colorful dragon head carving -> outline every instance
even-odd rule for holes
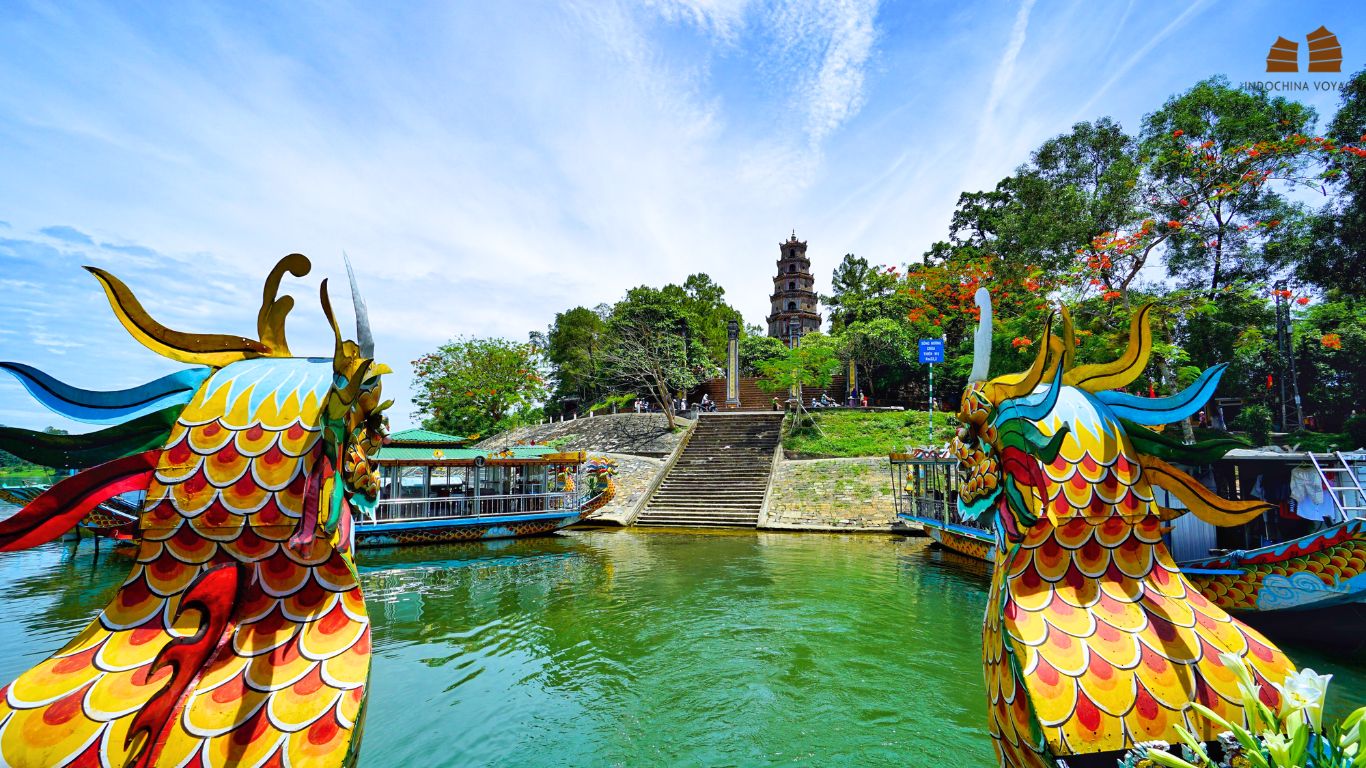
[[[1146,305],[1132,318],[1127,351],[1111,363],[1075,366],[1072,356],[1075,345],[1069,314],[1063,309],[1061,338],[1053,334],[1051,317],[1029,370],[988,380],[991,332],[991,300],[983,289],[976,297],[981,313],[974,364],[959,416],[961,425],[950,447],[960,463],[960,514],[970,519],[996,518],[997,555],[984,631],[984,653],[991,734],[1003,766],[1054,766],[1054,756],[1124,750],[1155,738],[1176,743],[1178,724],[1213,740],[1209,723],[1192,712],[1191,702],[1200,702],[1235,722],[1244,721],[1235,674],[1218,659],[1221,652],[1242,656],[1253,670],[1265,702],[1275,705],[1277,684],[1294,668],[1278,648],[1204,598],[1182,575],[1162,542],[1163,522],[1183,512],[1158,505],[1153,488],[1163,488],[1196,516],[1222,526],[1260,516],[1268,504],[1223,500],[1165,460],[1201,464],[1216,458],[1238,443],[1225,440],[1187,445],[1147,428],[1182,420],[1197,411],[1211,395],[1225,366],[1210,368],[1187,390],[1163,399],[1138,397],[1115,391],[1132,383],[1146,367],[1152,344]]]
[[[3,363],[43,404],[72,419],[115,425],[86,435],[62,437],[6,431],[1,448],[90,468],[57,484],[0,524],[0,552],[21,549],[54,540],[114,493],[146,490],[138,531],[141,541],[132,572],[108,606],[79,636],[0,691],[0,764],[16,766],[351,765],[358,754],[370,657],[370,627],[351,555],[351,509],[375,504],[378,481],[368,459],[385,434],[380,378],[389,369],[375,362],[365,309],[351,279],[357,317],[357,341],[342,340],[323,280],[321,302],[337,339],[332,357],[292,357],[283,326],[294,299],[277,295],[285,272],[301,278],[311,269],[306,257],[294,253],[279,262],[266,280],[256,338],[174,332],[153,320],[121,280],[92,267],[121,323],[141,343],[166,357],[196,366],[133,389],[111,392],[80,391],[21,364]]]

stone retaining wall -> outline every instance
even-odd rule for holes
[[[641,414],[628,413],[579,418],[567,421],[522,427],[487,438],[476,444],[480,449],[494,450],[534,441],[539,444],[555,441],[565,450],[582,450],[597,453],[667,456],[679,442],[684,432],[668,432],[666,417],[662,414]],[[680,417],[677,421],[680,427],[686,427],[690,422]]]
[[[594,455],[607,455],[617,462],[617,474],[615,478],[617,490],[612,500],[593,515],[590,520],[603,523],[627,526],[629,517],[636,504],[646,492],[657,473],[662,469],[666,460],[654,458],[614,453],[600,454],[594,451]]]
[[[886,456],[814,460],[782,460],[773,479],[766,513],[761,519],[759,527],[816,530],[857,530],[888,531],[895,517],[889,462]]]

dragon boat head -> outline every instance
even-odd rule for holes
[[[1239,442],[1225,439],[1187,445],[1152,428],[1189,418],[1211,395],[1225,366],[1213,366],[1184,391],[1167,397],[1139,397],[1119,391],[1141,375],[1152,349],[1148,305],[1131,317],[1127,348],[1114,362],[1075,366],[1073,328],[1065,307],[1060,313],[1061,335],[1052,333],[1056,316],[1047,320],[1033,364],[1023,372],[988,378],[991,337],[991,299],[984,290],[977,293],[980,316],[972,371],[958,417],[961,424],[950,446],[959,463],[959,512],[962,517],[995,523],[996,555],[983,631],[989,726],[1002,767],[1033,768],[1054,764],[1056,756],[1123,751],[1150,740],[1177,741],[1177,726],[1192,727],[1206,741],[1218,734],[1193,708],[1198,703],[1232,722],[1246,722],[1237,677],[1223,659],[1230,655],[1247,663],[1265,705],[1277,705],[1275,686],[1294,668],[1273,644],[1232,618],[1187,582],[1163,544],[1164,523],[1188,510],[1209,523],[1229,525],[1255,518],[1271,507],[1263,502],[1223,500],[1167,461],[1206,465]],[[1166,490],[1181,503],[1159,504],[1153,488]]]
[[[0,552],[30,547],[57,538],[115,493],[146,490],[136,535],[141,539],[132,574],[96,620],[63,649],[0,691],[0,765],[205,765],[232,764],[353,765],[358,754],[370,657],[370,627],[353,559],[353,510],[370,511],[377,502],[379,475],[371,459],[387,433],[381,378],[390,369],[375,361],[366,308],[350,274],[357,328],[355,340],[343,339],[323,280],[320,303],[335,336],[332,356],[295,357],[286,342],[284,322],[295,301],[278,293],[285,274],[303,277],[311,269],[307,257],[293,253],[278,262],[265,282],[255,338],[175,332],[152,319],[126,285],[102,269],[87,267],[99,279],[120,322],[143,346],[193,367],[129,390],[98,392],[77,389],[21,364],[0,363],[46,406],[71,418],[114,426],[84,435],[50,436],[18,430],[0,431],[0,447],[62,466],[90,467],[52,487],[0,526]]]
[[[991,303],[985,288],[976,295],[980,313],[974,344],[974,365],[958,412],[959,427],[949,449],[959,462],[959,514],[965,519],[985,520],[995,514],[999,543],[1020,542],[1039,524],[1057,527],[1079,520],[1114,525],[1143,520],[1152,515],[1165,520],[1182,513],[1157,506],[1151,489],[1154,485],[1169,491],[1197,516],[1216,525],[1235,525],[1254,518],[1270,508],[1263,502],[1237,502],[1220,499],[1168,461],[1205,465],[1241,443],[1231,439],[1216,439],[1189,445],[1149,428],[1179,421],[1195,413],[1212,396],[1226,365],[1210,367],[1187,390],[1165,398],[1142,398],[1119,391],[1141,375],[1151,354],[1150,305],[1142,306],[1130,321],[1128,347],[1114,362],[1074,366],[1075,341],[1071,318],[1065,307],[1061,311],[1061,336],[1052,333],[1057,314],[1047,320],[1034,362],[1027,370],[988,379],[991,345]]]

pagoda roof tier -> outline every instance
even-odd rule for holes
[[[777,319],[784,317],[799,317],[812,318],[819,322],[821,319],[821,315],[815,312],[803,310],[786,310],[772,314],[766,318],[767,322],[772,322]]]
[[[814,298],[818,298],[818,294],[814,291],[802,289],[793,289],[780,291],[770,295],[770,301],[776,300],[780,297],[795,296],[800,296]]]

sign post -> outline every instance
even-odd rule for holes
[[[933,375],[934,363],[942,363],[944,358],[944,339],[919,339],[919,362],[929,365],[929,442],[934,443],[933,433],[934,415]]]

